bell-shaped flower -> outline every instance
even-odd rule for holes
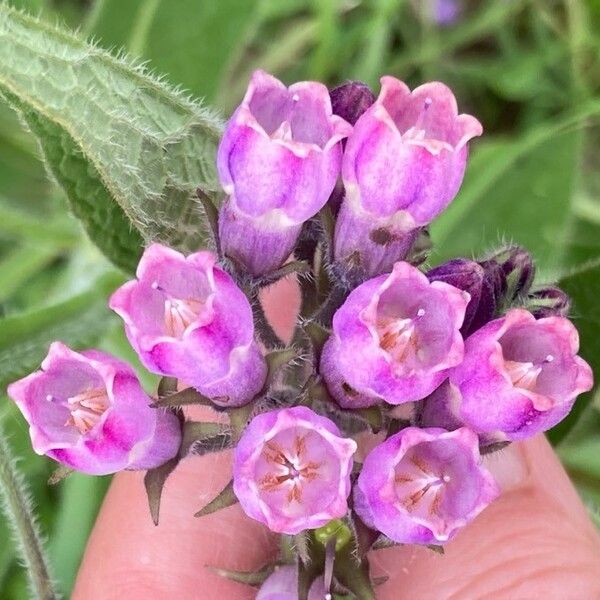
[[[216,265],[216,257],[210,252],[200,252],[185,257],[175,250],[153,243],[144,253],[137,268],[137,279],[126,283],[114,293],[110,300],[110,307],[123,318],[128,338],[146,368],[155,373],[180,379],[220,405],[234,406],[246,403],[261,389],[266,377],[266,364],[254,337],[254,326],[251,308],[248,300],[229,275]]]
[[[353,462],[352,457],[358,447],[352,439],[342,437],[338,428],[333,422],[305,407],[299,406],[260,414],[254,418],[246,428],[235,450],[233,471],[234,475],[234,491],[245,513],[252,518],[263,523],[274,532],[290,534],[296,534],[305,529],[314,529],[324,525],[333,519],[343,517],[348,510],[347,501],[351,485],[350,478]]]
[[[469,140],[482,134],[481,124],[472,116],[458,113],[455,97],[449,88],[439,82],[426,83],[412,91],[402,82],[389,75],[381,79],[381,91],[377,100],[357,121],[352,135],[348,138],[342,165],[342,176],[346,194],[337,220],[334,243],[334,255],[338,263],[363,273],[363,279],[388,271],[396,261],[404,259],[414,240],[414,230],[428,224],[448,206],[458,192],[466,167]]]
[[[219,225],[221,246],[223,253],[255,275],[261,275],[278,268],[293,251],[302,223],[316,214],[325,204],[334,187],[340,171],[342,153],[341,140],[350,134],[352,127],[340,117],[333,114],[328,90],[323,84],[316,82],[299,82],[287,88],[277,79],[262,71],[256,71],[253,75],[244,99],[229,121],[218,151],[217,164],[221,184],[228,197],[220,210]]]
[[[419,400],[431,393],[448,375],[449,369],[459,364],[463,357],[463,339],[460,332],[470,294],[441,281],[430,282],[422,272],[405,262],[397,262],[390,273],[367,281],[354,290],[334,315],[332,334],[324,348],[321,363],[321,372],[331,393],[343,407],[348,408],[371,405],[383,401],[393,404]]]
[[[481,466],[477,435],[465,427],[451,432],[438,428],[425,428],[409,427],[390,437],[371,451],[366,458],[354,489],[354,510],[369,527],[382,533],[395,542],[419,544],[443,544],[471,521],[499,495],[499,489],[491,474]]]
[[[93,350],[78,353],[59,342],[54,342],[41,365],[41,369],[8,386],[8,394],[16,403],[28,422],[33,449],[38,454],[44,454],[73,469],[93,475],[104,475],[127,469],[149,469],[162,465],[178,453],[181,439],[181,424],[174,414],[149,407],[152,401],[143,390],[132,368],[125,363],[107,354]]]
[[[453,410],[458,418],[476,432],[491,434],[510,440],[521,440],[553,427],[569,413],[578,395],[593,388],[593,377],[591,368],[577,353],[579,349],[579,335],[573,324],[564,317],[549,317],[536,320],[532,314],[522,309],[512,309],[504,317],[491,322],[466,339],[464,361],[450,373],[450,380],[460,393],[453,402]]]

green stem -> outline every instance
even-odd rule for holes
[[[54,600],[58,597],[49,573],[48,565],[44,552],[40,534],[33,512],[30,497],[25,483],[21,474],[17,471],[11,451],[2,431],[0,429],[0,497],[3,510],[10,526],[25,564],[33,598],[37,600]]]

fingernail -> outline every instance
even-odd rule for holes
[[[502,491],[505,491],[516,488],[523,484],[528,478],[530,474],[530,470],[524,453],[519,443],[514,443],[501,450],[489,454],[484,457],[484,464],[490,471],[496,480]]]

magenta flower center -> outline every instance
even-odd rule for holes
[[[321,463],[308,458],[306,448],[306,436],[296,433],[292,448],[285,448],[281,446],[274,440],[267,442],[262,456],[271,467],[269,471],[260,479],[259,484],[260,489],[267,492],[278,491],[285,491],[288,504],[294,501],[302,503],[302,495],[304,486],[318,477]]]
[[[70,416],[65,423],[65,426],[73,426],[82,434],[89,432],[98,422],[100,418],[110,405],[110,401],[108,397],[106,388],[90,388],[66,399],[66,406],[70,412]],[[47,398],[51,402],[53,398],[50,394]]]

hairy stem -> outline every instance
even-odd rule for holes
[[[37,600],[54,600],[58,597],[49,573],[48,564],[44,551],[38,526],[33,513],[31,499],[23,478],[16,468],[15,461],[12,456],[10,447],[5,438],[4,433],[0,428],[0,497],[2,508],[5,514],[25,566],[33,598]]]
[[[279,348],[286,345],[277,335],[268,321],[260,301],[257,288],[252,293],[250,298],[254,320],[256,331],[261,341],[269,350]]]

